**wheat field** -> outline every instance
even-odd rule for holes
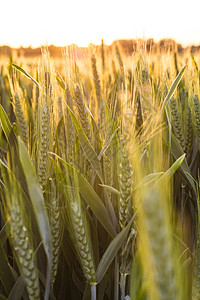
[[[88,56],[79,60],[65,52],[59,60],[51,58],[47,47],[43,47],[41,58],[33,63],[11,58],[6,62],[0,62],[0,198],[1,202],[0,223],[0,299],[38,299],[145,300],[200,300],[200,208],[199,204],[200,132],[200,61],[199,56],[188,53],[179,54],[174,50],[164,54],[147,52],[144,46],[129,57],[117,43],[110,52],[106,51],[103,42],[100,50],[91,47],[88,51]]]

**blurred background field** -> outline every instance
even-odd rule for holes
[[[183,47],[172,40],[163,40],[156,43],[152,40],[117,41],[108,47],[103,40],[100,46],[90,44],[86,49],[72,45],[67,47],[43,46],[37,49],[25,48],[17,49],[0,47],[0,180],[1,220],[0,241],[0,299],[108,299],[159,300],[166,299],[195,300],[200,298],[199,202],[200,100],[200,63],[198,46]]]

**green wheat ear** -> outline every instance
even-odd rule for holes
[[[173,123],[172,123],[175,135],[179,142],[183,150],[184,153],[186,149],[185,146],[185,141],[182,129],[182,126],[179,112],[178,111],[176,100],[172,97],[170,102],[171,112],[173,119]]]
[[[189,105],[187,105],[186,110],[185,128],[185,138],[186,152],[188,153],[190,150],[192,145],[193,137],[193,131],[192,120],[192,116],[191,111]]]
[[[79,86],[77,84],[76,86],[75,92],[76,102],[77,106],[80,120],[82,127],[89,140],[91,140],[90,123],[89,125],[88,115],[86,109],[86,108],[81,91]]]
[[[130,217],[130,207],[132,206],[131,191],[132,193],[133,172],[128,156],[128,153],[126,149],[126,140],[123,136],[121,139],[120,148],[120,153],[119,174],[119,189],[120,193],[119,206],[119,217],[120,227],[125,228],[128,222],[128,217]]]
[[[193,99],[193,103],[194,115],[194,121],[196,129],[198,142],[200,141],[200,104],[199,99],[197,95],[195,95]]]
[[[26,285],[26,288],[30,299],[33,300],[40,299],[40,292],[38,275],[34,260],[33,250],[30,245],[29,239],[26,228],[23,223],[22,215],[21,214],[19,205],[16,204],[11,207],[10,212],[10,222],[12,238],[14,249],[16,253],[17,259],[19,262],[20,267],[23,279]]]
[[[78,253],[79,254],[82,267],[86,280],[92,285],[96,284],[95,268],[92,249],[91,246],[90,239],[86,228],[85,225],[86,220],[84,219],[82,209],[80,205],[76,202],[72,202],[71,204],[72,216],[72,222],[76,241],[76,245]]]
[[[93,76],[93,80],[95,87],[96,96],[98,107],[98,127],[103,126],[104,117],[105,111],[105,107],[102,96],[102,91],[99,76],[98,71],[97,73],[96,59],[94,55],[93,54],[91,58],[92,72]]]
[[[68,222],[68,227],[73,244],[77,254],[77,256],[86,280],[91,286],[96,286],[96,274],[92,244],[90,229],[89,223],[86,214],[84,205],[82,203],[79,192],[79,184],[78,179],[76,174],[71,173],[69,168],[66,176],[66,180],[67,184],[71,183],[71,189],[67,190],[66,198],[68,206],[66,213]]]
[[[63,111],[64,111],[64,121],[65,131],[66,141],[66,145],[67,151],[66,149],[67,154],[67,158],[69,162],[73,162],[74,158],[74,156],[73,149],[76,137],[76,134],[75,129],[70,116],[69,113],[67,106],[68,105],[73,112],[74,110],[73,100],[68,84],[65,90],[65,99]]]
[[[21,104],[20,99],[17,93],[15,93],[14,98],[14,104],[15,112],[18,124],[19,124],[20,133],[23,141],[27,148],[28,148],[28,128],[24,115]]]
[[[93,75],[93,79],[95,86],[96,96],[98,104],[98,107],[100,107],[100,104],[102,100],[102,95],[100,81],[99,76],[97,71],[96,60],[95,55],[92,55],[91,60],[92,71]]]
[[[34,109],[34,133],[36,136],[37,132],[37,126],[38,126],[37,122],[38,118],[37,117],[39,108],[38,105],[39,107],[39,102],[40,92],[38,86],[34,87],[33,93]]]
[[[38,180],[42,188],[43,190],[46,184],[48,173],[47,175],[48,165],[48,152],[50,149],[50,129],[49,110],[48,105],[44,105],[42,112],[41,122],[41,126],[40,131],[41,129],[40,138],[40,143],[39,156],[38,175]]]
[[[50,222],[52,237],[52,250],[53,256],[52,275],[52,283],[54,283],[57,273],[58,267],[58,263],[60,250],[61,230],[60,209],[58,204],[58,200],[53,196],[50,201],[50,206],[51,211],[50,216]]]

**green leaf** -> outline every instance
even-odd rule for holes
[[[182,155],[177,159],[176,160],[168,170],[155,182],[158,183],[159,183],[166,179],[168,177],[174,176],[172,175],[176,172],[183,162],[185,158],[186,154],[185,153]]]
[[[9,228],[8,222],[6,222],[2,228],[0,232],[0,241],[3,245],[5,243],[8,237],[9,233],[8,234]]]
[[[24,293],[25,285],[25,284],[21,276],[20,276],[13,287],[13,288],[10,293],[7,299],[10,300],[18,300],[22,299],[23,294]]]
[[[164,100],[163,104],[162,105],[161,112],[162,112],[165,106],[165,105],[170,99],[174,94],[177,87],[182,78],[186,68],[186,65],[185,65],[176,77],[172,84],[168,93]]]
[[[199,71],[197,63],[192,53],[191,55],[192,61],[195,69],[197,73],[197,75],[199,75]]]
[[[107,185],[99,184],[100,186],[104,188],[110,192],[114,193],[115,194],[120,195],[120,192],[116,189],[111,186]]]
[[[102,142],[99,132],[99,130],[93,115],[92,114],[89,108],[86,105],[86,109],[89,115],[90,115],[92,127],[93,129],[93,133],[95,137],[96,142],[96,146],[98,150],[95,150],[99,152],[100,152],[102,148]],[[98,155],[99,161],[100,159]]]
[[[62,129],[62,128],[64,121],[64,117],[62,116],[57,126],[56,131],[56,136],[55,149],[56,147],[59,148],[59,136]]]
[[[114,239],[113,239],[103,255],[97,269],[96,274],[96,278],[98,284],[101,280],[102,280],[108,269],[110,265],[114,259],[122,244],[127,236],[132,224],[133,220],[135,216],[133,216],[126,227],[119,233],[116,235]]]
[[[149,184],[152,184],[153,183],[161,177],[164,173],[163,172],[159,172],[157,173],[152,173],[145,176],[141,181],[134,189],[134,191],[139,188],[143,188],[145,186]]]
[[[29,75],[24,69],[17,65],[13,63],[9,63],[10,65],[14,67],[14,68],[20,72],[28,78],[32,80],[40,89],[41,87],[38,82]]]
[[[103,154],[109,146],[111,143],[115,135],[119,128],[117,128],[112,134],[105,145],[101,151],[98,156],[99,160],[102,158]]]
[[[12,126],[8,117],[3,107],[2,106],[1,104],[0,107],[0,118],[2,127],[5,135],[7,139],[8,140],[9,140],[12,129]]]
[[[0,243],[0,280],[2,283],[7,293],[9,293],[12,289],[15,283],[15,280],[13,274],[9,265],[7,257],[3,248],[3,246],[1,242]]]
[[[193,180],[192,181],[192,177],[187,161],[185,157],[183,161],[184,162],[182,162],[178,171],[180,171],[182,175],[192,188],[194,193],[196,197],[196,199],[198,198],[197,195],[196,187]],[[182,149],[179,143],[173,133],[171,133],[171,151],[173,156],[176,160],[182,156],[184,154]],[[168,145],[168,141],[166,137],[164,135],[164,141],[166,145]]]
[[[24,172],[28,187],[30,197],[33,207],[38,226],[39,231],[43,242],[43,246],[46,253],[47,259],[47,266],[46,283],[45,296],[45,300],[48,300],[50,290],[51,278],[52,256],[52,245],[51,232],[47,213],[44,202],[44,199],[33,167],[26,148],[23,142],[18,137],[19,153],[20,159]]]
[[[106,209],[103,203],[98,195],[83,175],[74,168],[67,163],[63,159],[56,155],[57,159],[58,157],[66,169],[67,172],[74,172],[78,178],[79,184],[79,189],[80,193],[93,212],[94,214],[102,225],[112,238],[116,235],[116,233],[114,229],[110,220],[110,218]],[[61,172],[61,170],[53,160],[53,164],[56,174],[56,169],[59,168],[58,172],[57,173]],[[63,173],[63,178],[65,178],[64,174]]]
[[[72,111],[69,106],[67,106],[73,123],[78,135],[79,140],[82,147],[85,153],[88,160],[91,164],[102,183],[104,183],[101,166],[99,159],[93,147],[90,143],[86,135],[76,117]]]
[[[24,191],[27,193],[27,188],[24,176],[24,174],[19,158],[18,142],[17,137],[13,129],[15,125],[15,123],[13,123],[13,127],[11,124],[9,120],[7,115],[3,109],[1,105],[0,106],[0,118],[3,130],[7,139],[9,147],[8,150],[10,150],[6,153],[9,154],[9,168],[11,168],[13,173],[14,173],[16,178],[20,183]],[[2,160],[1,163],[2,165]]]
[[[9,119],[5,111],[1,105],[0,106],[0,117],[2,128],[3,130],[10,147],[10,151],[12,159],[13,165],[16,169],[17,166],[20,170],[20,168],[18,160],[18,145],[17,138],[13,129],[14,127],[14,123],[12,126]]]
[[[66,85],[63,79],[59,73],[57,71],[58,76],[56,76],[56,79],[61,88],[64,90],[66,89]]]

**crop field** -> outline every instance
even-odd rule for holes
[[[42,48],[42,54],[40,58],[31,62],[21,58],[11,58],[0,62],[0,239],[0,299],[21,300],[53,299],[88,300],[196,300],[200,299],[200,183],[199,178],[200,160],[200,57],[196,54],[171,52],[150,54],[143,46],[131,56],[126,54],[117,43],[110,52],[106,51],[102,42],[101,48],[89,47],[87,57],[79,59],[64,50],[61,59],[51,59],[47,46]]]

